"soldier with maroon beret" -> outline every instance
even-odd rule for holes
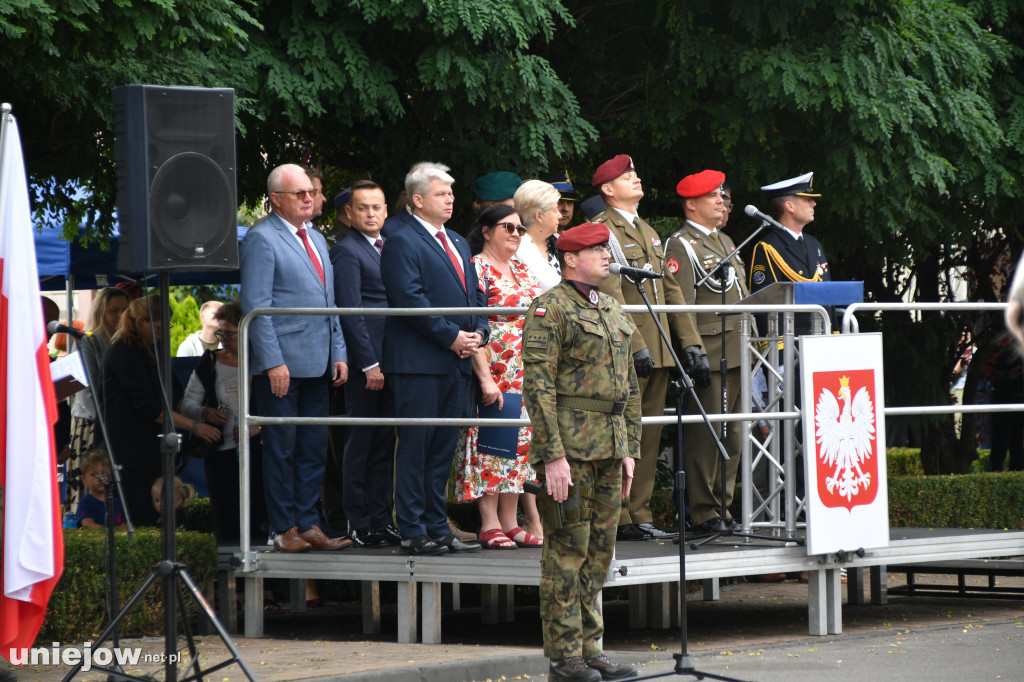
[[[638,215],[638,205],[645,192],[630,155],[620,154],[600,165],[593,175],[592,184],[599,189],[607,206],[593,221],[607,225],[610,231],[613,254],[621,264],[639,268],[650,267],[655,273],[663,273],[665,252],[659,233]],[[643,427],[642,444],[643,456],[637,465],[636,477],[629,499],[624,502],[619,521],[618,540],[672,539],[676,534],[657,528],[653,523],[650,501],[655,482],[656,463],[660,449],[662,425],[651,425]],[[646,416],[662,416],[664,412],[670,368],[674,366],[671,352],[648,313],[629,315],[639,331],[634,338],[634,360],[640,383],[642,412]],[[678,348],[696,348],[699,361],[700,340],[690,315],[660,313],[658,317],[663,328],[672,335]],[[643,281],[644,290],[652,305],[680,305],[685,302],[681,292],[671,279]],[[643,299],[633,282],[620,276],[612,276],[602,283],[601,289],[623,304],[644,305]]]
[[[527,314],[523,332],[523,399],[533,426],[530,459],[547,491],[537,497],[544,531],[541,565],[540,597],[545,655],[551,660],[548,679],[597,681],[635,675],[635,667],[613,663],[600,647],[604,628],[598,599],[613,555],[621,500],[629,494],[635,460],[640,454],[640,423],[639,388],[631,354],[635,327],[614,299],[597,288],[609,275],[608,229],[604,225],[589,223],[562,232],[556,246],[564,280],[534,300]]]

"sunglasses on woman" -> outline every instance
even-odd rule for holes
[[[521,236],[525,234],[527,230],[522,225],[509,222],[501,222],[503,223],[498,223],[493,226],[496,229],[504,228],[509,234],[517,233]]]

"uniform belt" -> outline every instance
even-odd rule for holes
[[[620,415],[624,413],[626,402],[625,400],[616,401],[595,399],[564,395],[558,395],[556,399],[557,406],[565,408],[599,412],[607,414]]]

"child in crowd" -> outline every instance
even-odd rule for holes
[[[195,488],[190,484],[186,484],[176,475],[174,479],[175,501],[175,526],[183,526],[186,519],[185,509],[193,504],[197,498]],[[154,483],[151,490],[153,504],[158,514],[162,516],[162,505],[163,477],[158,477]]]
[[[75,518],[76,527],[91,528],[104,528],[106,515],[106,481],[109,480],[110,473],[107,454],[103,449],[93,449],[86,453],[82,466],[82,472],[81,476],[83,488],[89,492],[79,502]],[[124,524],[124,511],[120,500],[115,497],[113,501],[114,511],[114,525],[120,526]]]

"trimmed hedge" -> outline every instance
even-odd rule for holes
[[[889,478],[908,476],[923,476],[924,472],[920,457],[920,448],[894,448],[887,448],[887,472]],[[978,449],[976,458],[971,462],[971,473],[982,473],[988,471],[989,449]],[[1008,463],[1004,462],[1004,471]]]
[[[46,617],[37,639],[39,644],[88,640],[99,635],[109,622],[105,604],[106,584],[106,531],[102,529],[65,529],[64,533],[65,559],[63,574],[50,599]],[[118,607],[122,607],[137,590],[155,565],[160,561],[162,552],[161,535],[159,528],[137,528],[135,538],[130,540],[123,530],[115,532],[118,580]],[[179,530],[176,536],[178,561],[183,564],[199,586],[211,584],[216,570],[216,545],[212,534]],[[158,580],[128,614],[121,624],[120,633],[125,636],[154,635],[164,632],[162,582]],[[190,616],[195,617],[198,611],[193,600],[188,597]]]
[[[890,526],[1005,529],[1024,529],[1024,472],[996,473],[938,476],[916,476],[890,479],[888,483]]]
[[[920,457],[920,448],[888,448],[886,452],[887,476],[889,480],[899,477],[914,476],[923,476],[924,472]]]

